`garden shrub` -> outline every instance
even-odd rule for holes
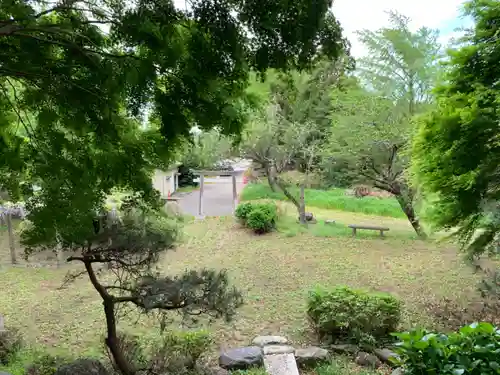
[[[202,355],[208,352],[213,342],[211,335],[207,331],[202,330],[198,331],[178,332],[168,332],[164,333],[161,343],[153,355],[154,368],[158,371],[179,374],[194,369],[198,361]]]
[[[424,330],[416,330],[408,332],[393,334],[402,341],[396,345],[395,350],[399,356],[399,364],[403,367],[405,375],[422,374],[459,375],[484,375],[500,373],[500,331],[493,325],[489,323],[475,323],[463,327],[457,332],[447,335],[428,332]]]
[[[307,314],[314,328],[321,338],[336,342],[336,341],[353,342],[359,344],[372,344],[381,339],[388,338],[392,332],[395,332],[399,323],[401,314],[401,302],[395,297],[386,293],[374,293],[360,290],[356,290],[343,286],[329,289],[319,287],[310,292],[307,304]]]
[[[12,357],[16,355],[23,347],[23,342],[22,337],[18,331],[14,329],[6,329],[0,331],[0,364],[7,365]]]
[[[275,205],[267,203],[268,204],[263,204],[255,205],[252,210],[248,213],[246,223],[247,227],[251,229],[256,233],[260,234],[267,233],[273,230],[275,227],[277,219],[277,210]]]
[[[65,357],[59,356],[54,356],[47,354],[37,357],[26,369],[26,375],[54,375],[58,368],[62,366],[71,362],[71,359]]]
[[[236,209],[235,215],[241,223],[251,229],[256,233],[260,234],[269,232],[275,228],[276,223],[278,216],[276,204],[270,203],[257,203],[247,202],[239,205]]]
[[[246,223],[248,215],[252,210],[255,205],[255,204],[250,202],[246,202],[238,205],[235,211],[235,215],[238,220],[243,224],[246,225]]]

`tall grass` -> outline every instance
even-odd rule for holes
[[[305,189],[305,198],[306,206],[338,210],[349,212],[357,212],[372,215],[400,218],[406,218],[398,202],[393,198],[365,197],[361,199],[353,196],[349,196],[345,194],[345,189],[335,189],[325,190]],[[263,199],[288,200],[281,191],[273,192],[267,184],[258,183],[258,184],[247,184],[240,196],[240,201],[245,201]],[[291,188],[291,193],[298,197],[299,192],[297,188]]]

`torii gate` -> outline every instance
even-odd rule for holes
[[[204,180],[205,176],[215,177],[220,176],[231,176],[232,182],[232,193],[233,197],[232,203],[233,213],[235,212],[238,198],[237,193],[236,176],[242,172],[240,171],[226,171],[202,170],[192,170],[193,174],[199,177],[199,181],[200,187],[199,192],[199,196],[198,213],[199,217],[203,217],[203,202]]]

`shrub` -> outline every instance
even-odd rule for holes
[[[251,212],[255,205],[256,204],[254,204],[250,202],[246,202],[248,203],[243,203],[238,205],[235,211],[235,215],[238,220],[243,224],[246,225],[247,218],[249,213]]]
[[[23,341],[21,336],[17,330],[13,329],[0,330],[0,364],[7,365],[12,357],[16,355],[23,347]]]
[[[123,332],[119,332],[117,336],[118,340],[118,346],[119,350],[124,356],[127,362],[136,368],[139,368],[146,365],[148,363],[148,359],[145,353],[145,350],[138,336],[131,334]],[[108,346],[104,343],[104,349],[113,368],[118,372],[118,368],[115,363],[112,355],[110,351]]]
[[[169,332],[164,334],[160,347],[156,351],[153,356],[154,362],[154,367],[156,371],[162,371],[166,373],[173,373],[177,374],[187,372],[185,371],[194,369],[200,357],[208,351],[213,342],[212,338],[208,332],[203,331],[177,332]]]
[[[27,367],[26,371],[26,375],[53,375],[57,370],[60,366],[70,363],[71,359],[64,357],[45,354],[37,358]]]
[[[307,314],[316,331],[321,337],[334,341],[340,340],[364,344],[371,344],[380,339],[386,338],[395,331],[399,323],[401,312],[401,304],[399,300],[390,294],[382,293],[373,293],[351,289],[347,287],[337,287],[332,289],[317,288],[309,294],[307,306]]]
[[[498,374],[500,370],[500,361],[498,356],[500,352],[500,331],[490,323],[473,323],[462,328],[457,332],[448,335],[432,333],[420,330],[395,334],[401,341],[397,344],[396,351],[400,358],[398,363],[403,366],[405,374],[431,374],[454,375],[458,374],[465,375],[476,375]]]
[[[252,210],[248,213],[246,223],[247,227],[251,229],[256,233],[261,234],[266,233],[272,231],[275,227],[277,219],[277,210],[275,204],[260,204],[254,206]]]

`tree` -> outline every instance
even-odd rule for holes
[[[421,121],[418,133],[413,142],[412,157],[412,168],[415,184],[420,187],[427,198],[432,200],[432,223],[439,229],[452,230],[468,249],[471,259],[487,251],[497,252],[500,227],[498,212],[498,202],[500,194],[498,180],[498,161],[500,154],[498,139],[500,132],[498,126],[500,115],[498,111],[498,80],[500,76],[500,69],[496,62],[500,57],[500,45],[496,37],[499,31],[500,9],[497,1],[483,0],[475,0],[465,3],[465,13],[473,19],[475,24],[465,35],[459,48],[450,51],[445,80],[436,90],[438,106]]]
[[[181,292],[183,298],[191,298],[190,290],[206,293],[212,307],[223,300],[217,298],[225,287],[224,274],[190,271],[181,282],[172,282],[147,270],[161,252],[168,249],[175,238],[172,228],[165,228],[158,195],[151,186],[152,169],[170,162],[181,138],[187,137],[194,123],[203,131],[219,127],[223,134],[238,133],[245,118],[246,87],[249,71],[263,72],[269,68],[285,69],[303,68],[322,55],[340,56],[345,45],[338,22],[328,10],[330,2],[325,0],[290,2],[282,1],[193,1],[189,10],[176,9],[172,0],[143,1],[105,0],[44,2],[0,0],[0,166],[2,188],[7,187],[13,200],[20,196],[26,201],[29,224],[23,234],[23,240],[31,251],[58,246],[77,253],[68,260],[82,262],[88,277],[103,299],[108,325],[107,343],[122,373],[128,375],[136,372],[120,358],[114,346],[113,323],[110,319],[113,303],[129,302],[147,310],[157,307],[169,311],[174,305],[153,303],[167,292],[159,283]],[[103,236],[93,233],[96,216],[105,209],[105,200],[117,186],[139,194],[144,204],[131,211],[124,209],[123,223],[113,230],[105,228]],[[96,279],[92,264],[106,263],[133,275],[130,289],[127,281],[114,294]],[[149,108],[150,120],[159,126],[144,129],[142,122]],[[181,298],[178,308],[188,308]],[[184,286],[190,281],[192,290]],[[35,183],[39,191],[31,189]]]
[[[212,130],[193,134],[192,139],[186,140],[181,151],[181,156],[178,160],[186,167],[198,169],[214,169],[221,161],[230,157],[232,153],[234,140],[231,137],[221,134],[217,128]]]
[[[241,147],[242,155],[258,163],[264,167],[270,188],[275,192],[278,187],[284,194],[297,208],[300,222],[306,224],[305,213],[304,190],[307,181],[308,173],[310,172],[314,158],[319,153],[319,141],[311,141],[310,133],[316,130],[314,123],[291,123],[282,116],[278,105],[269,105],[263,112],[255,116],[244,131]],[[304,180],[299,183],[301,192],[298,198],[290,192],[289,183],[279,176],[297,162],[297,158],[306,161],[305,176]]]
[[[395,13],[390,13],[391,27],[378,30],[374,32],[365,30],[359,33],[360,38],[369,51],[369,55],[357,61],[360,79],[360,83],[353,79],[347,80],[346,87],[336,91],[333,95],[333,123],[331,145],[331,151],[338,159],[345,160],[352,166],[361,180],[395,195],[403,210],[418,235],[425,238],[425,234],[414,208],[415,191],[408,185],[405,171],[409,162],[409,153],[405,151],[413,133],[414,116],[428,108],[431,102],[430,90],[434,83],[437,68],[435,60],[439,52],[436,32],[425,28],[411,32],[408,25],[409,19]],[[327,157],[333,156],[327,153]]]
[[[121,1],[92,0],[83,3],[63,1],[48,6],[43,2],[0,2],[0,86],[2,94],[0,103],[1,167],[13,181],[4,181],[5,186],[18,187],[20,176],[29,175],[31,180],[43,184],[41,198],[49,211],[55,203],[64,202],[69,207],[86,204],[80,211],[90,211],[115,185],[128,186],[133,190],[153,193],[149,185],[150,161],[144,165],[144,151],[151,156],[163,146],[163,161],[172,152],[181,136],[188,136],[193,123],[203,130],[218,126],[224,134],[239,132],[244,119],[243,103],[249,70],[262,72],[269,68],[286,69],[304,67],[321,55],[338,56],[345,46],[338,23],[328,9],[329,1],[289,3],[283,2],[198,1],[188,10],[176,9],[171,0],[125,2]],[[159,131],[141,131],[136,121],[147,107],[151,109],[151,117],[159,123]],[[24,128],[28,141],[14,130]],[[90,186],[96,193],[79,190]]]
[[[92,227],[68,224],[64,229],[72,229],[75,234],[72,242],[66,242],[67,236],[61,232],[61,237],[52,242],[43,242],[33,225],[28,221],[22,233],[22,239],[29,252],[44,249],[50,250],[59,246],[68,253],[68,262],[81,262],[85,268],[81,271],[67,274],[66,285],[79,277],[86,275],[102,300],[106,326],[105,342],[119,371],[125,375],[130,375],[147,369],[135,368],[124,351],[117,328],[117,320],[126,305],[130,305],[145,313],[157,312],[162,328],[169,320],[168,312],[177,311],[188,317],[198,317],[203,314],[216,318],[231,319],[237,309],[242,303],[242,296],[236,289],[229,286],[226,271],[218,272],[210,270],[192,271],[176,277],[162,276],[154,267],[163,252],[174,247],[178,234],[178,222],[161,211],[153,209],[137,195],[126,192],[117,191],[107,200],[113,209],[114,215],[109,215]]]

